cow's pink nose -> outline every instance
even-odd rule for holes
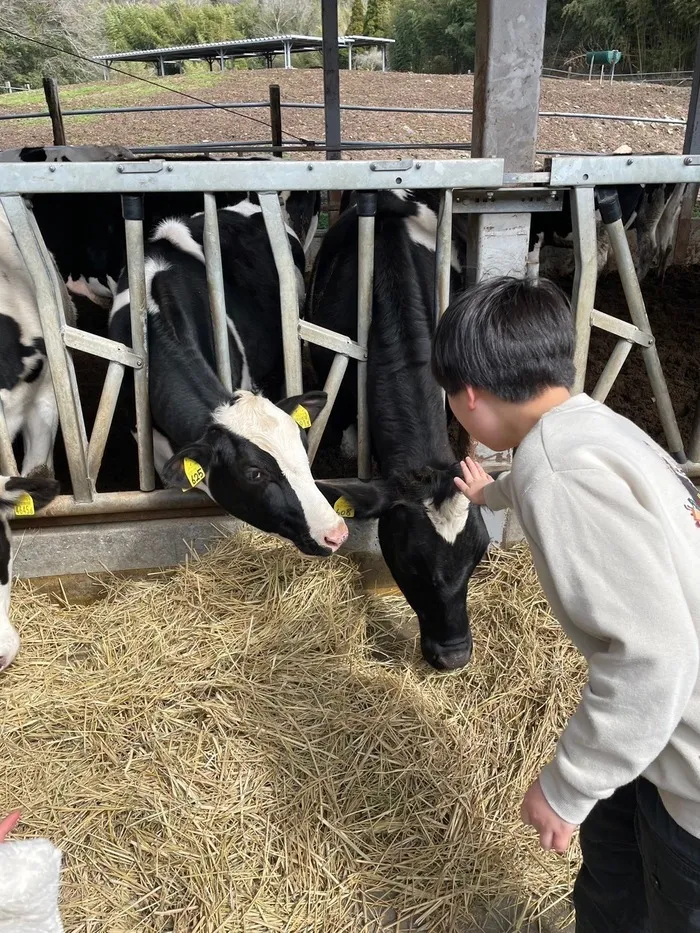
[[[332,533],[326,535],[324,539],[325,544],[334,551],[340,548],[348,538],[349,534],[348,529],[344,521],[331,532]]]

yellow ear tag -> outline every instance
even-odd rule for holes
[[[33,516],[35,513],[34,501],[30,495],[25,493],[18,501],[15,507],[14,512],[17,517],[26,517]]]
[[[292,419],[297,423],[300,428],[305,429],[309,429],[312,423],[310,415],[307,409],[303,405],[298,405],[291,414]]]
[[[333,507],[335,512],[345,518],[353,518],[355,515],[355,510],[351,503],[346,498],[342,496],[336,500]]]
[[[191,487],[195,487],[205,479],[205,471],[198,462],[186,457],[183,460],[183,468]]]

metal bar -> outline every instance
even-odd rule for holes
[[[19,471],[14,454],[10,435],[4,411],[4,406],[0,398],[0,472],[4,475],[8,475],[12,476],[17,475]]]
[[[301,345],[298,334],[299,320],[299,313],[296,268],[292,255],[287,232],[283,220],[278,196],[275,191],[259,192],[259,200],[279,279],[286,392],[287,396],[297,395],[303,392]]]
[[[324,73],[324,95],[325,137],[329,147],[326,154],[326,159],[332,161],[341,159],[340,143],[341,139],[340,95],[339,51],[338,46],[338,0],[321,0],[323,69]]]
[[[143,367],[143,359],[137,355],[129,348],[119,342],[66,325],[62,330],[63,339],[66,346],[79,351],[137,369]]]
[[[594,192],[593,188],[580,188],[572,191],[571,196],[572,226],[575,261],[575,273],[572,294],[572,307],[574,311],[576,331],[575,354],[576,379],[574,385],[574,393],[580,393],[584,390],[591,326],[591,317],[594,305],[597,282],[597,247]]]
[[[269,88],[269,98],[270,118],[272,145],[273,154],[281,156],[283,142],[280,86],[276,84],[271,84]]]
[[[444,313],[449,303],[450,293],[452,250],[452,231],[453,193],[452,189],[445,189],[441,201],[436,240],[435,281],[435,312],[436,324]]]
[[[337,353],[334,358],[324,386],[324,391],[327,395],[327,403],[312,425],[308,435],[308,455],[310,464],[313,464],[324,431],[329,419],[349,363],[349,358],[343,354]]]
[[[605,401],[631,350],[634,344],[626,339],[621,338],[617,343],[600,376],[592,393],[592,398],[601,402]]]
[[[649,155],[624,157],[597,155],[598,156],[562,157],[552,158],[550,182],[552,186],[568,187],[585,185],[596,186],[615,186],[625,184],[680,183],[700,183],[700,155]]]
[[[218,216],[215,194],[204,192],[204,221],[203,242],[206,265],[206,273],[214,340],[217,373],[226,390],[232,392],[232,382],[230,356],[228,320],[227,315]]]
[[[620,218],[605,225],[616,260],[618,270],[632,320],[638,328],[651,334],[651,328],[623,224]],[[642,349],[643,358],[670,452],[679,463],[684,463],[686,458],[680,433],[655,343],[650,346]]]
[[[324,347],[335,352],[360,361],[367,361],[367,350],[356,342],[341,334],[304,320],[300,320],[298,327],[299,338],[315,345]]]
[[[120,362],[111,361],[108,367],[91,435],[88,447],[88,474],[92,482],[96,483],[119,396],[125,368]]]
[[[62,329],[65,325],[63,287],[40,233],[33,214],[27,208],[22,198],[14,195],[0,197],[1,202],[26,266],[31,272],[54,391],[56,399],[74,496],[78,501],[90,501],[95,493],[87,473],[87,440],[73,363],[62,338]]]
[[[400,173],[376,170],[384,164],[380,161],[348,161],[339,166],[330,162],[272,161],[264,166],[264,174],[259,163],[251,162],[212,161],[193,164],[187,161],[120,162],[60,163],[0,163],[0,192],[27,193],[133,193],[194,191],[327,190],[336,188],[360,190],[383,190],[399,188],[479,188],[500,187],[503,177],[503,159],[474,159],[465,160],[406,160]],[[675,157],[644,157],[650,159]]]
[[[147,320],[147,298],[144,269],[143,200],[141,195],[122,195],[122,206],[125,228],[128,278],[130,297],[130,319],[133,351],[143,360],[143,367],[134,370],[134,379],[140,488],[143,492],[155,489],[155,480],[151,418],[149,398],[149,374]]]
[[[206,507],[216,508],[215,503],[205,494],[196,489],[189,490],[186,494],[179,489],[167,489],[148,492],[139,491],[102,493],[96,494],[91,502],[77,502],[70,496],[59,496],[45,509],[31,521],[47,518],[116,514],[130,512],[137,513]]]
[[[700,462],[700,396],[697,403],[689,443],[689,460],[695,462]]]
[[[608,314],[594,309],[591,313],[591,324],[597,327],[634,344],[638,344],[642,347],[646,347],[650,346],[654,343],[654,339],[652,335],[627,322]]]
[[[66,136],[61,109],[57,80],[52,77],[43,77],[43,87],[52,124],[53,136],[53,144],[56,146],[63,146],[67,145]]]
[[[375,221],[377,206],[377,193],[364,191],[357,194],[358,234],[357,341],[362,348],[367,348],[372,315],[374,271],[374,247]],[[371,475],[371,439],[368,408],[367,375],[367,362],[358,362],[357,367],[357,439],[358,478],[369,479]]]

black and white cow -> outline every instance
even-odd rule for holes
[[[45,241],[70,291],[106,307],[111,304],[119,276],[125,264],[126,250],[120,195],[114,194],[57,194],[36,194],[32,198],[34,214]],[[66,146],[62,147],[31,147],[0,152],[0,161],[15,162],[149,161],[120,146]],[[174,216],[191,216],[203,210],[203,194],[196,192],[154,193],[144,196],[144,230],[147,237],[163,219]],[[283,191],[280,195],[285,218],[306,251],[316,231],[320,209],[320,193]],[[256,202],[256,197],[245,192],[218,192],[216,198],[219,209],[248,199]],[[186,162],[204,162],[219,161],[215,156],[186,156]],[[269,162],[268,158],[258,157],[244,161]],[[229,159],[232,167],[241,159]],[[184,161],[179,156],[171,161]]]
[[[53,470],[53,449],[58,427],[58,414],[52,381],[48,365],[34,286],[4,212],[0,208],[0,396],[11,440],[15,440],[21,432],[24,448],[21,472],[24,476],[44,468],[51,474]],[[65,289],[62,294],[66,316],[69,323],[74,323],[75,310]]]
[[[323,557],[337,550],[347,538],[347,526],[316,487],[308,463],[304,427],[308,427],[325,405],[325,393],[315,392],[275,403],[256,390],[263,389],[273,398],[279,398],[283,380],[281,317],[278,278],[259,205],[247,200],[218,212],[228,323],[233,393],[226,390],[216,374],[213,336],[204,263],[202,217],[170,219],[160,223],[145,252],[150,363],[149,388],[157,469],[165,485],[186,486],[194,481],[229,513],[264,531],[274,533],[291,541],[304,553]],[[109,326],[111,338],[131,344],[128,280],[121,276]],[[290,232],[289,238],[297,268],[303,270],[305,256],[297,238]]]
[[[615,186],[620,203],[623,224],[626,230],[635,232],[637,246],[635,264],[639,281],[643,281],[654,267],[662,279],[671,261],[683,197],[687,186],[683,183],[671,184],[640,184]],[[553,256],[540,256],[540,250],[548,247],[573,248],[573,227],[570,196],[568,191],[563,194],[562,211],[535,212],[531,215],[530,250],[530,262],[540,262],[541,274],[568,274],[573,272],[573,255],[563,265]],[[609,253],[609,241],[602,224],[600,214],[596,210],[598,274],[600,275],[607,264]]]
[[[382,479],[318,481],[330,503],[344,497],[357,519],[378,517],[379,540],[388,568],[418,617],[424,658],[436,668],[456,669],[469,662],[472,646],[466,603],[469,578],[485,552],[489,540],[480,511],[459,494],[453,481],[459,469],[448,438],[444,400],[430,370],[431,340],[435,322],[433,292],[438,192],[380,192],[376,220],[373,306],[368,355],[368,393],[372,448]],[[355,338],[357,317],[357,211],[352,205],[327,232],[314,267],[306,314],[313,322]],[[356,381],[351,363],[328,424],[336,436],[353,425],[356,417]],[[333,354],[314,346],[311,354],[319,377],[326,378]]]
[[[0,672],[6,669],[16,657],[20,644],[19,635],[10,620],[10,602],[12,575],[11,527],[9,521],[15,514],[15,510],[19,508],[20,513],[32,514],[48,505],[59,492],[58,483],[54,480],[41,477],[12,477],[0,475]]]

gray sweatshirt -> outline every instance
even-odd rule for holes
[[[538,576],[555,616],[588,662],[588,681],[578,707],[559,739],[554,758],[541,773],[541,787],[552,808],[566,821],[579,825],[596,803],[641,774],[657,786],[668,812],[685,830],[700,838],[700,494],[666,453],[632,423],[582,393],[547,413],[527,435],[515,454],[511,471],[485,489],[486,505],[493,510],[513,507],[532,550]]]

